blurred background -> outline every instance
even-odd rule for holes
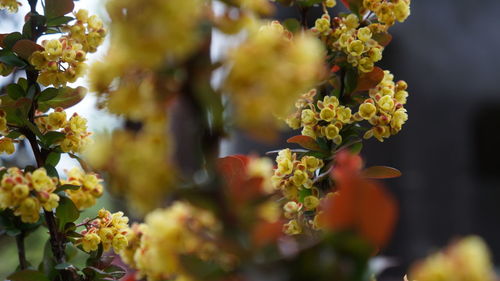
[[[391,31],[394,39],[386,50],[380,66],[393,72],[396,80],[402,79],[408,82],[410,95],[407,107],[410,119],[401,132],[382,143],[372,139],[366,142],[362,153],[369,165],[385,165],[399,168],[404,173],[401,178],[385,181],[386,185],[396,197],[400,205],[400,218],[391,243],[381,254],[397,259],[398,266],[386,271],[380,279],[384,281],[401,280],[410,262],[446,245],[451,239],[469,234],[477,234],[483,237],[491,247],[496,264],[500,264],[500,175],[500,113],[499,69],[500,55],[497,51],[500,47],[500,0],[445,0],[435,1],[413,0],[412,5],[412,15],[405,23],[396,25]],[[264,144],[255,141],[242,134],[235,134],[223,146],[224,154],[243,153],[257,153],[261,155],[267,151],[287,147],[285,140],[294,133],[284,134],[280,143]],[[94,98],[90,97],[69,112],[77,111],[88,117],[90,129],[95,132],[109,130],[118,125],[120,121],[94,109]],[[17,260],[5,257],[15,254],[15,249],[5,246],[14,242],[12,238],[0,237],[0,278],[17,264]],[[16,18],[0,12],[0,34],[20,27],[19,19],[25,14],[21,11]],[[83,7],[103,16],[101,2],[96,0],[77,1],[79,7]],[[28,241],[29,260],[38,261],[42,250],[29,247],[42,244]],[[276,17],[282,19],[298,16],[294,9],[279,7]],[[5,165],[14,161],[31,161],[28,150],[26,156],[16,154],[16,159],[4,158]],[[217,47],[213,56],[218,55],[224,39],[219,38],[214,43]],[[69,159],[57,167],[62,170],[72,165]],[[111,205],[109,197],[105,197],[97,206]],[[33,242],[46,234],[39,233],[30,238]],[[103,54],[103,49],[93,57],[97,59]],[[315,17],[312,13],[310,18],[312,26]],[[0,86],[8,81],[0,79]],[[313,11],[320,15],[320,8]]]
[[[411,15],[406,22],[397,24],[390,30],[394,40],[384,52],[384,57],[379,66],[392,72],[397,80],[408,81],[410,95],[407,105],[409,120],[399,134],[381,143],[374,139],[365,142],[362,154],[368,165],[386,165],[400,169],[404,175],[399,179],[385,180],[385,184],[396,197],[400,205],[400,218],[389,247],[382,251],[383,255],[396,258],[399,266],[386,271],[380,279],[384,281],[401,280],[410,263],[447,244],[451,239],[470,234],[477,234],[483,237],[491,248],[496,264],[500,264],[500,56],[500,17],[500,0],[442,0],[436,1],[412,0]],[[231,153],[262,152],[290,146],[284,141],[293,133],[282,137],[281,144],[260,146],[259,150],[255,149],[256,143],[243,135],[232,140],[235,146]],[[296,10],[279,7],[277,18],[284,19],[297,16]],[[313,25],[314,15],[310,15],[310,25]],[[341,11],[340,0],[336,11]],[[319,7],[315,12],[321,14]]]

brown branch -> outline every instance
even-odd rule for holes
[[[16,242],[18,253],[19,262],[20,266],[20,269],[23,270],[28,268],[28,263],[26,259],[25,243],[24,242],[25,236],[25,232],[24,231],[20,231],[22,232],[16,236]]]

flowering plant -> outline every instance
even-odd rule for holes
[[[41,0],[43,12],[34,0],[28,0],[29,9],[22,32],[0,34],[0,75],[5,76],[23,73],[25,77],[7,85],[0,99],[0,152],[14,154],[16,143],[29,142],[36,164],[32,166],[3,168],[0,172],[0,225],[7,234],[16,237],[20,267],[6,279],[13,280],[252,280],[274,269],[279,280],[374,280],[375,274],[368,261],[388,242],[397,216],[397,205],[391,195],[375,180],[401,176],[397,169],[383,166],[365,167],[359,154],[364,139],[374,138],[381,142],[400,132],[408,118],[405,106],[408,96],[406,81],[396,81],[393,74],[376,66],[392,37],[388,30],[397,22],[404,22],[410,14],[410,0],[342,0],[349,13],[333,15],[336,0],[280,0],[273,4],[266,0],[224,0],[215,2],[203,0],[106,0],[106,7],[110,20],[109,25],[82,9],[75,10],[73,0]],[[254,155],[232,155],[221,158],[220,143],[235,127],[265,142],[276,138],[284,123],[300,132],[287,142],[301,147],[271,151],[276,161]],[[92,135],[83,116],[76,113],[69,116],[65,110],[81,101],[87,93],[86,87],[68,87],[88,71],[91,92],[98,96],[98,107],[121,117],[125,125],[111,134]],[[104,190],[102,175],[106,177],[111,194],[127,201],[127,212],[144,219],[130,224],[124,213],[102,209],[92,216],[78,221],[82,211],[96,205]],[[24,238],[39,227],[47,228],[50,235],[43,259],[38,267],[28,263],[25,252]],[[242,41],[216,60],[212,56],[215,34],[243,37]],[[295,6],[302,17],[281,22],[266,20],[278,5]],[[471,238],[450,255],[438,259],[452,272],[454,267],[446,261],[482,243],[476,238]],[[109,32],[110,47],[102,60],[87,67],[87,54],[96,52]],[[433,262],[428,261],[412,270],[412,278],[432,281]],[[81,167],[70,168],[62,178],[56,168],[63,153],[79,161]],[[76,248],[87,256],[83,267],[73,261],[68,248]],[[15,14],[22,2],[0,0],[0,8]],[[309,27],[307,17],[315,8],[323,14]],[[485,251],[478,251],[485,262],[477,267],[491,272]]]

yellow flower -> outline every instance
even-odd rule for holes
[[[325,5],[329,8],[334,8],[332,7],[336,6],[337,2],[336,4],[336,0],[326,0],[325,3]]]
[[[339,135],[339,128],[336,126],[332,124],[330,124],[322,129],[325,131],[323,133],[327,139],[332,140],[338,137]]]
[[[300,187],[306,183],[308,179],[308,177],[307,173],[300,170],[296,170],[292,178],[293,181],[296,186]]]
[[[3,153],[12,154],[15,152],[15,148],[13,140],[5,137],[0,139],[0,153]]]
[[[360,40],[364,42],[366,42],[370,40],[372,36],[372,33],[369,27],[362,27],[364,28],[360,28],[357,32],[357,35]]]
[[[321,110],[320,115],[321,120],[328,121],[326,122],[331,122],[336,117],[336,113],[333,109],[329,107],[326,107]]]
[[[364,103],[360,105],[359,110],[359,114],[363,119],[368,120],[375,116],[377,110],[375,105],[372,103],[368,102],[364,102]]]
[[[306,196],[304,199],[304,206],[306,210],[311,210],[315,209],[319,206],[320,202],[320,200],[315,196]]]
[[[322,167],[323,167],[323,162],[322,160],[312,156],[304,156],[303,158],[302,156],[301,162],[302,162],[309,172],[313,172]]]
[[[368,57],[364,57],[359,60],[358,65],[359,70],[364,73],[368,73],[372,71],[373,71],[374,66],[374,62],[369,58]]]
[[[58,207],[59,201],[60,199],[58,195],[54,193],[51,193],[49,196],[48,200],[44,203],[42,204],[43,208],[47,211],[51,211],[56,208]]]
[[[392,97],[388,95],[386,95],[379,99],[377,103],[379,107],[383,110],[387,112],[391,112],[394,108],[395,105],[394,101]]]
[[[301,120],[304,125],[315,125],[317,122],[314,111],[313,111],[310,109],[306,109],[302,111],[301,116]]]
[[[352,115],[351,110],[350,108],[343,106],[338,106],[336,112],[337,119],[341,122],[345,124],[348,124],[350,121]]]
[[[118,235],[115,235],[112,241],[112,245],[115,251],[120,251],[124,249],[128,244],[128,240],[127,239],[124,235],[120,234],[116,234]]]
[[[294,219],[292,220],[291,220],[286,224],[283,226],[283,230],[285,234],[290,235],[296,235],[302,233],[302,228],[298,222]]]
[[[349,44],[347,49],[350,55],[351,54],[353,56],[360,56],[364,53],[365,49],[365,46],[363,42],[359,40],[354,40]]]
[[[100,244],[101,240],[101,238],[95,233],[90,233],[85,235],[84,235],[82,239],[82,246],[84,251],[88,252],[95,251],[98,249],[98,245]]]

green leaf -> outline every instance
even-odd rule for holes
[[[74,7],[74,5],[73,0],[46,0],[45,3],[45,14],[49,20],[48,21],[48,22],[52,20],[53,18],[57,18],[65,15],[73,11]]]
[[[77,208],[71,199],[70,200],[69,198],[64,196],[60,198],[59,205],[56,210],[56,216],[58,219],[59,224],[59,228],[60,230],[64,230],[66,223],[74,222],[75,221],[79,218],[80,214]]]
[[[53,267],[58,270],[63,270],[69,267],[72,267],[72,264],[68,263],[60,263],[62,264],[58,264]]]
[[[18,131],[14,130],[10,132],[9,133],[6,137],[13,139],[15,139],[21,136],[23,134]]]
[[[48,239],[45,244],[43,254],[43,259],[39,267],[39,270],[43,271],[50,279],[50,280],[54,280],[56,275],[58,274],[54,267],[56,264],[56,262],[52,252],[51,244],[50,243],[50,239]]]
[[[58,93],[58,89],[54,88],[50,87],[52,88],[47,88],[41,92],[37,99],[39,101],[47,101],[52,99],[56,97]]]
[[[47,146],[50,146],[57,143],[65,138],[66,135],[64,133],[55,131],[49,131],[41,138],[42,142]]]
[[[25,96],[25,92],[23,88],[19,85],[14,83],[13,84],[9,84],[6,88],[7,88],[7,92],[8,96],[14,100],[16,100],[20,98]]]
[[[399,170],[391,167],[383,166],[375,166],[364,169],[361,173],[361,175],[366,178],[375,179],[381,179],[396,178],[401,176],[402,174]]]
[[[42,134],[39,130],[37,126],[36,126],[28,120],[26,119],[24,123],[38,138],[42,140],[43,139],[43,135]]]
[[[39,271],[31,270],[23,270],[10,275],[7,278],[7,280],[14,281],[50,281],[46,275]]]
[[[79,185],[63,184],[65,185],[62,185],[56,188],[55,192],[57,193],[58,192],[66,190],[76,190],[82,187]]]
[[[104,272],[108,273],[109,275],[117,280],[118,280],[124,276],[125,276],[127,272],[122,268],[116,265],[112,265],[104,269]]]
[[[303,203],[304,202],[304,198],[308,196],[312,195],[312,191],[311,190],[306,188],[303,188],[299,190],[299,202]]]
[[[50,177],[55,177],[59,178],[58,172],[57,171],[54,166],[51,165],[47,163],[45,163],[44,168],[46,169],[47,173]]]
[[[3,40],[3,43],[4,49],[9,50],[12,48],[17,41],[22,39],[23,37],[21,33],[17,32],[14,32],[7,35],[6,36]]]
[[[61,153],[57,152],[50,152],[47,157],[45,163],[46,163],[54,167],[56,167],[59,162],[61,157]]]
[[[362,142],[358,142],[353,144],[352,145],[348,147],[349,151],[355,154],[359,154],[361,151],[363,147],[363,146]]]
[[[352,93],[356,88],[358,79],[358,73],[357,69],[353,68],[348,68],[346,72],[345,78],[344,80],[345,86],[343,95],[348,95]]]
[[[27,79],[21,77],[20,79],[19,77],[17,84],[18,84],[22,87],[24,91],[27,91],[28,89],[28,83]]]
[[[288,18],[290,19],[286,19],[283,23],[283,26],[288,30],[293,33],[296,32],[300,31],[301,27],[301,26],[300,22],[296,19],[292,18]]]
[[[75,18],[67,16],[63,16],[59,17],[56,17],[51,19],[47,21],[47,26],[51,27],[52,26],[59,26],[67,23],[75,19]]]
[[[38,109],[44,112],[48,111],[51,108],[55,108],[59,107],[66,108],[70,107],[80,102],[85,96],[87,92],[87,89],[83,87],[72,88],[70,87],[59,88],[57,95],[51,99],[46,101],[39,101],[38,105]]]
[[[19,67],[23,67],[27,66],[27,63],[18,57],[12,52],[11,51],[8,51],[4,52],[0,52],[0,62],[4,63],[8,65]]]

